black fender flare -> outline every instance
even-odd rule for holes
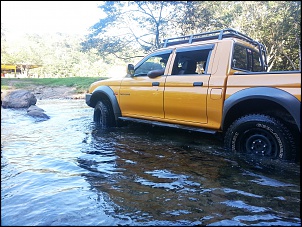
[[[92,93],[89,102],[89,106],[91,107],[95,107],[96,103],[104,97],[106,97],[110,102],[114,113],[115,119],[116,120],[118,120],[119,117],[121,117],[121,112],[116,96],[114,92],[110,87],[106,86],[98,86]]]
[[[225,100],[224,104],[222,122],[222,128],[224,124],[225,119],[228,114],[229,110],[235,105],[246,100],[256,99],[260,99],[269,100],[274,102],[285,108],[292,116],[300,132],[301,130],[300,119],[301,107],[301,103],[296,97],[285,91],[277,88],[265,87],[254,87],[241,90],[235,93]]]

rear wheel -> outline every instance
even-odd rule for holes
[[[292,135],[288,129],[280,122],[276,119],[265,115],[259,114],[253,114],[244,116],[238,119],[230,126],[226,132],[224,142],[225,149],[229,151],[250,154],[262,157],[267,157],[275,159],[279,158],[285,160],[294,160],[294,156],[296,153],[296,146]]]
[[[102,128],[106,128],[115,126],[116,123],[115,122],[114,115],[109,103],[102,101],[98,101],[94,109],[94,121],[97,127]]]

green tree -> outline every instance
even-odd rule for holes
[[[91,34],[87,37],[72,36],[64,34],[32,35],[27,35],[15,41],[9,40],[5,35],[5,29],[1,23],[1,64],[18,64],[23,63],[43,66],[30,72],[40,77],[100,76],[109,76],[109,72],[115,65],[118,69],[112,71],[113,73],[121,70],[129,60],[134,63],[147,53],[159,48],[163,39],[177,36],[193,34],[228,28],[233,28],[263,43],[267,47],[269,71],[301,69],[301,48],[300,44],[301,38],[301,1],[296,1],[159,1],[105,1],[100,7],[108,15],[91,27]],[[124,69],[121,74],[125,73]]]
[[[36,77],[71,77],[75,76],[86,77],[103,77],[107,76],[108,65],[100,58],[97,52],[92,49],[85,53],[81,50],[80,44],[83,40],[83,37],[74,36],[58,33],[56,34],[50,34],[41,36],[39,35],[26,35],[15,40],[4,40],[4,35],[1,36],[2,40],[1,45],[1,64],[32,65],[40,65],[41,67],[35,69],[31,69],[29,75],[33,75]],[[28,68],[26,70],[28,74]]]
[[[269,71],[282,70],[301,70],[301,49],[300,45],[301,29],[301,2],[297,1],[221,1],[215,2],[195,1],[191,1],[186,4],[184,15],[180,13],[176,23],[182,28],[182,34],[185,35],[210,31],[228,28],[233,28],[259,41],[265,45],[267,49],[268,65]]]
[[[255,39],[263,43],[267,47],[268,59],[268,65],[269,71],[282,70],[301,70],[301,50],[300,46],[301,28],[300,29],[301,21],[301,2],[295,1],[249,1],[245,2],[223,2],[223,8],[228,8],[230,13],[228,14],[233,16],[230,26],[235,28]]]
[[[82,44],[85,50],[92,48],[98,49],[100,54],[105,58],[109,55],[113,55],[121,59],[126,60],[132,57],[143,56],[143,55],[161,47],[163,38],[167,35],[169,30],[167,28],[178,14],[179,10],[179,6],[184,4],[184,2],[162,1],[105,1],[100,7],[107,15],[107,16],[91,27],[91,33],[87,40]]]

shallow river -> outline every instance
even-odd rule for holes
[[[105,226],[166,225],[170,226],[215,225],[268,225],[301,226],[300,211],[300,163],[281,163],[277,161],[263,160],[236,156],[223,152],[219,141],[212,135],[134,124],[108,130],[97,130],[92,120],[93,109],[86,106],[85,100],[39,100],[37,106],[44,109],[50,120],[38,121],[26,115],[26,110],[1,109],[1,226],[56,226],[61,225],[85,226],[100,225]]]

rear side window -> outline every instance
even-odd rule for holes
[[[231,66],[233,69],[247,71],[255,72],[259,72],[262,71],[261,63],[260,60],[260,56],[258,52],[252,49],[245,46],[239,44],[235,44],[233,50],[232,64]]]
[[[178,48],[176,51],[176,56],[173,67],[172,74],[173,75],[199,74],[206,74],[207,72],[207,63],[209,60],[210,54],[214,46],[215,45],[205,45],[203,46],[199,46],[182,48]]]

